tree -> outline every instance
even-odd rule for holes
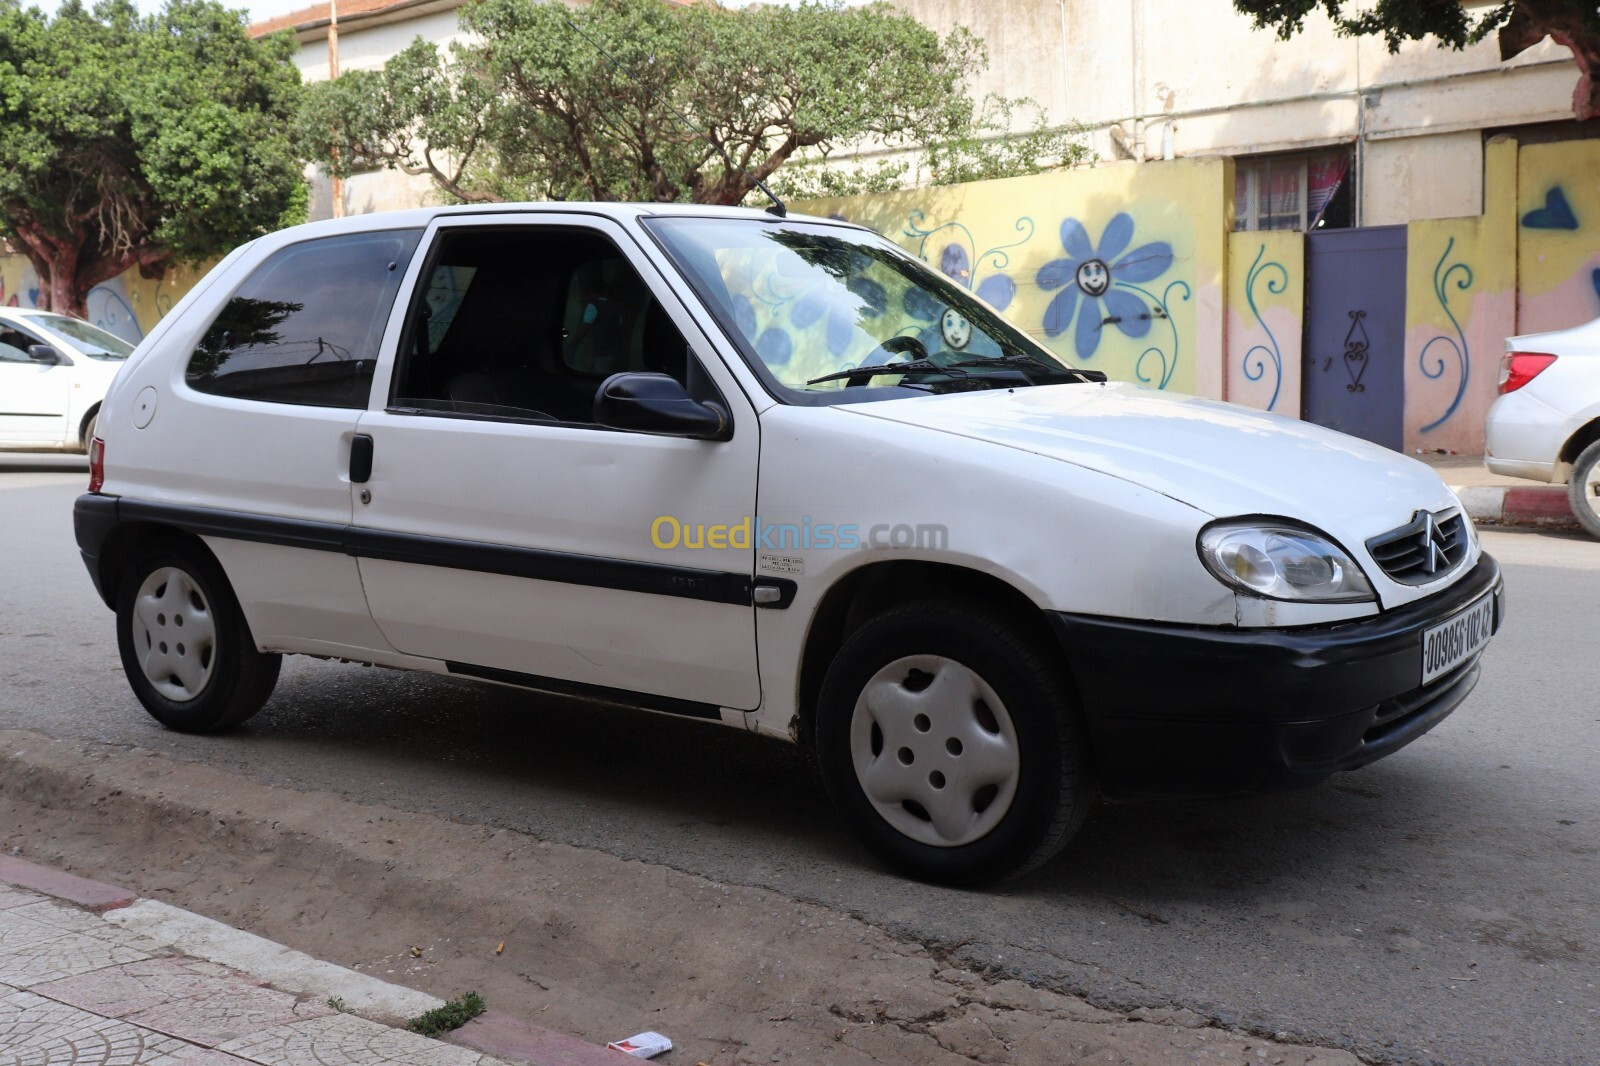
[[[1433,36],[1443,45],[1459,50],[1482,41],[1496,31],[1501,61],[1509,60],[1547,37],[1570,49],[1581,73],[1572,98],[1575,117],[1583,121],[1600,114],[1600,86],[1593,77],[1600,68],[1600,10],[1593,0],[1506,0],[1476,14],[1461,0],[1378,0],[1370,9],[1348,13],[1349,0],[1234,0],[1235,9],[1251,16],[1257,28],[1273,27],[1285,40],[1302,29],[1306,15],[1319,8],[1325,11],[1339,32],[1346,35],[1382,35],[1392,53],[1405,41]]]
[[[884,3],[846,9],[831,1],[730,10],[712,5],[675,6],[658,0],[597,0],[583,8],[524,0],[476,0],[460,10],[460,22],[478,41],[453,45],[448,54],[419,39],[377,71],[354,71],[310,88],[296,131],[303,153],[338,176],[380,166],[428,176],[450,199],[468,202],[575,199],[739,203],[786,164],[823,162],[830,153],[868,148],[892,151],[942,145],[950,162],[981,171],[998,159],[1010,171],[1034,171],[1080,158],[1087,150],[1066,131],[1032,130],[1020,151],[979,135],[998,131],[997,112],[974,107],[965,86],[987,61],[982,44],[965,29],[942,38]],[[910,165],[891,163],[834,183],[857,187],[908,171]]]
[[[248,37],[243,12],[227,10],[212,0],[171,0],[158,15],[141,16],[130,0],[103,0],[91,12],[78,0],[67,0],[54,18],[10,0],[0,0],[0,231],[27,256],[39,278],[43,306],[83,316],[88,290],[136,265],[145,277],[159,277],[169,262],[202,260],[304,215],[305,185],[285,131],[299,93],[298,73],[289,60],[297,47],[289,34],[260,43]]]

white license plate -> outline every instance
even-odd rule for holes
[[[1490,638],[1493,626],[1494,599],[1492,592],[1443,622],[1424,630],[1422,642],[1422,682],[1426,684],[1451,670],[1483,648]]]

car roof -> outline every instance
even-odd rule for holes
[[[549,202],[503,202],[418,208],[394,211],[368,213],[308,223],[278,232],[299,239],[375,230],[425,227],[436,219],[491,215],[558,213],[596,215],[624,223],[651,217],[697,217],[776,222],[775,216],[760,208],[674,203],[553,201]],[[869,232],[866,228],[843,220],[790,213],[785,220],[847,226]]]

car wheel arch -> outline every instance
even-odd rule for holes
[[[824,679],[832,660],[850,635],[866,622],[901,604],[932,599],[979,601],[996,607],[1054,647],[1060,644],[1041,607],[1016,586],[995,575],[954,564],[912,559],[871,562],[849,572],[830,586],[812,616],[800,662],[798,740],[808,746],[813,740],[815,715]],[[1063,662],[1069,684],[1076,688],[1069,663]]]
[[[97,402],[88,409],[81,420],[78,429],[78,440],[86,453],[92,441],[89,436],[91,428],[95,426],[102,403]]]
[[[1558,460],[1569,467],[1588,446],[1600,439],[1600,417],[1596,417],[1581,426],[1571,434],[1560,450]]]
[[[139,553],[157,544],[171,544],[203,553],[222,570],[221,563],[201,538],[169,526],[148,522],[135,522],[122,525],[107,539],[98,559],[99,579],[98,586],[106,605],[115,609],[116,597],[126,568]]]

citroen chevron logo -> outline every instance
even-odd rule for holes
[[[1423,565],[1425,572],[1431,575],[1442,569],[1448,569],[1450,564],[1444,550],[1445,538],[1434,516],[1430,513],[1425,512],[1421,515],[1423,522],[1423,527],[1419,535],[1420,544],[1425,554]]]

